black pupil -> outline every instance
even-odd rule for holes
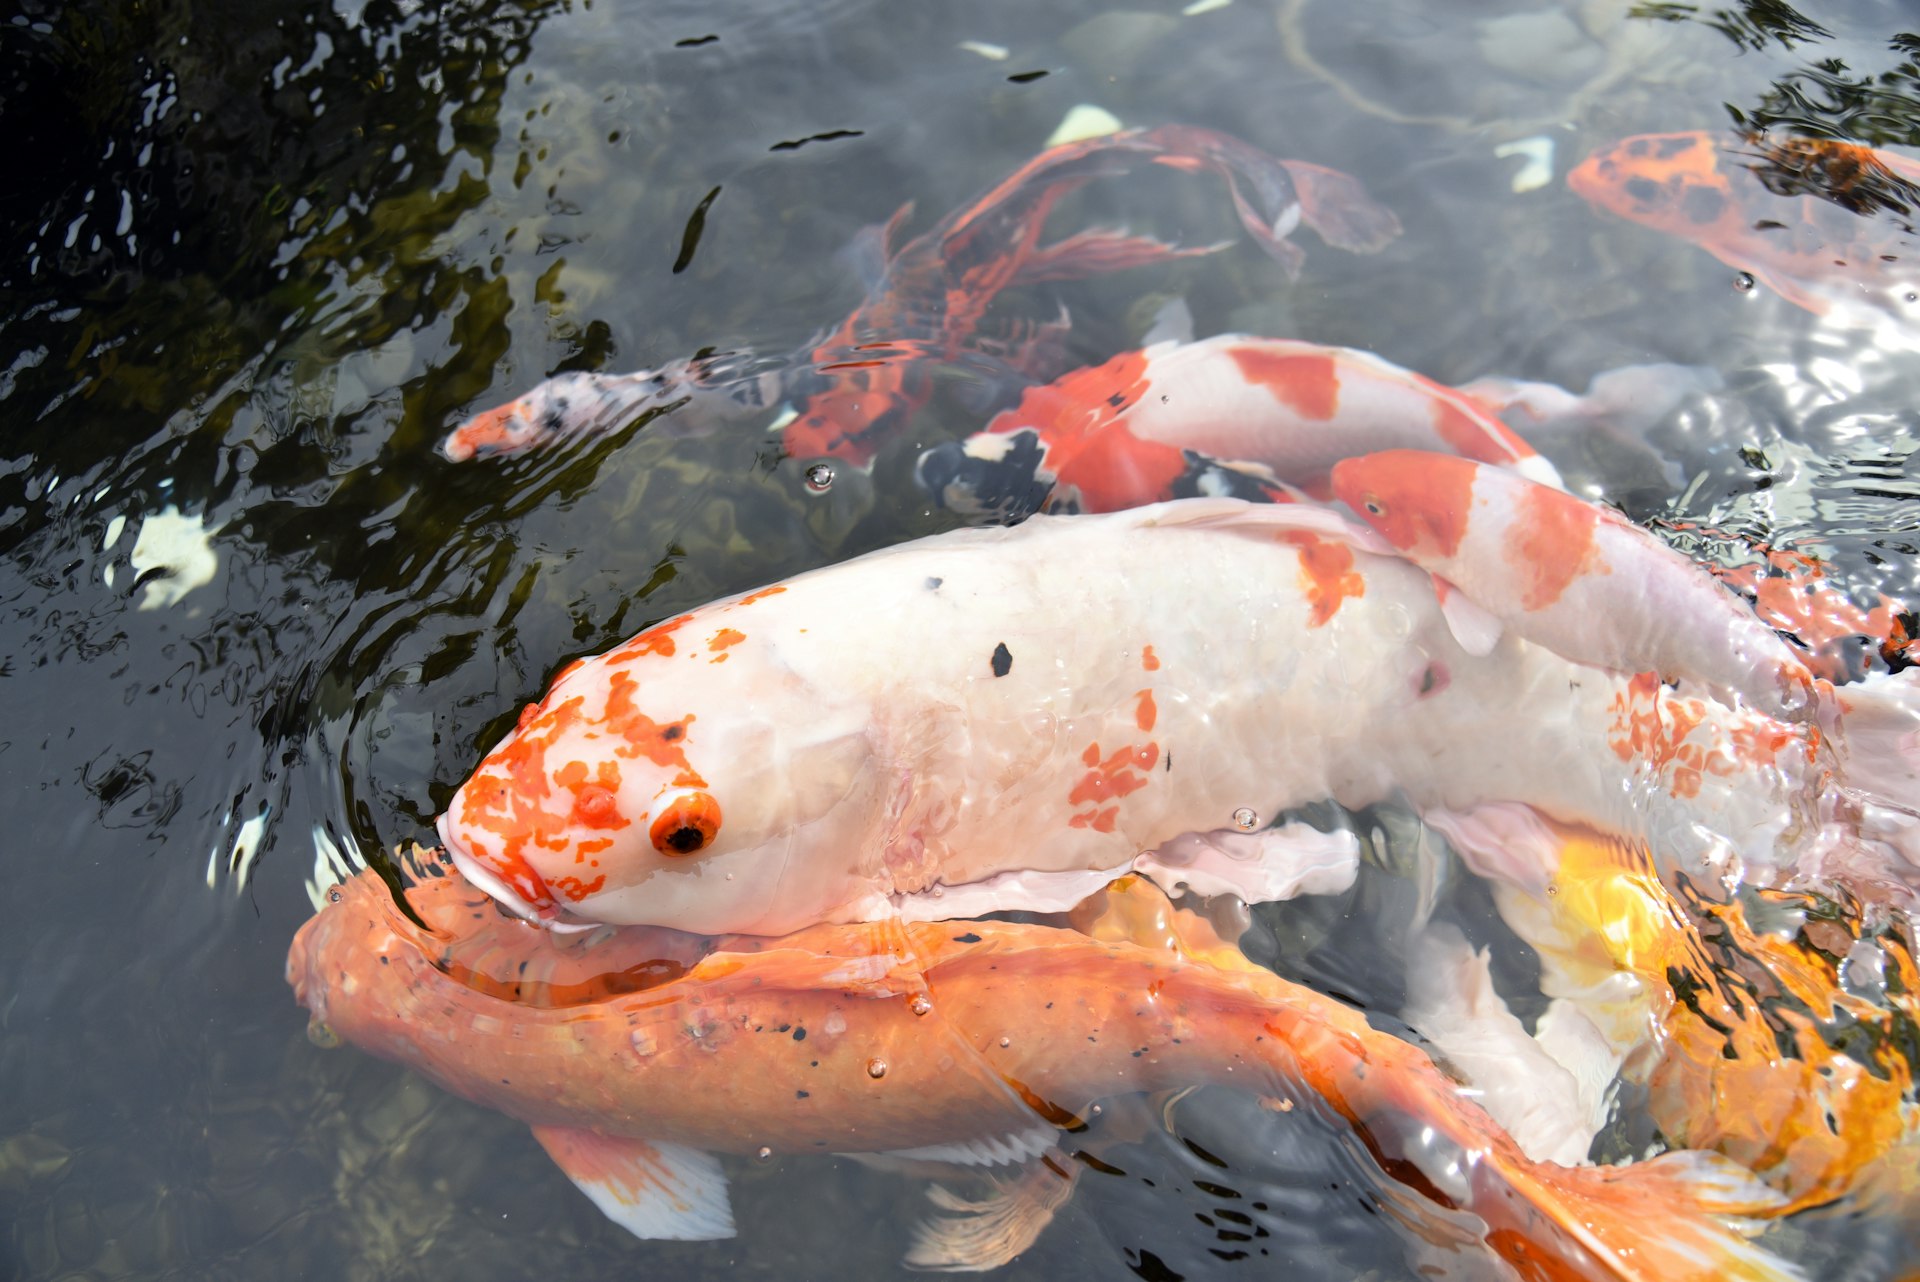
[[[706,843],[706,836],[700,829],[690,826],[682,826],[671,833],[667,839],[667,844],[676,851],[684,854],[699,850]]]

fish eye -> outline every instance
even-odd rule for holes
[[[709,793],[695,791],[682,794],[667,805],[652,823],[649,836],[654,849],[665,857],[682,857],[696,854],[710,844],[719,830],[722,822],[720,805]]]
[[[1384,515],[1385,508],[1377,499],[1369,498],[1363,504],[1363,508],[1369,515],[1377,517]]]

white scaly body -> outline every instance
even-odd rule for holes
[[[1345,881],[1351,860],[1296,827],[1241,836],[1249,810],[1262,827],[1283,809],[1328,798],[1356,807],[1401,792],[1417,807],[1519,801],[1566,819],[1645,837],[1671,862],[1734,853],[1767,860],[1795,816],[1805,755],[1793,734],[1756,715],[1693,699],[1676,718],[1662,688],[1571,663],[1510,636],[1481,658],[1462,651],[1441,615],[1429,577],[1327,510],[1192,499],[1100,517],[1040,518],[1010,529],[960,531],[915,541],[696,610],[568,670],[455,796],[440,830],[463,869],[505,901],[550,918],[674,925],[689,931],[779,933],[813,922],[1063,906],[1156,847],[1159,879],[1263,898]],[[1686,726],[1673,743],[1648,728]]]

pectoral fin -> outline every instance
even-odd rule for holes
[[[1445,579],[1435,576],[1434,581],[1443,616],[1456,641],[1470,655],[1481,658],[1490,653],[1500,636],[1503,626],[1500,620]]]
[[[639,1238],[696,1241],[730,1238],[736,1233],[724,1174],[713,1155],[675,1143],[608,1136],[591,1131],[549,1126],[534,1126],[533,1134],[560,1168],[609,1218]]]
[[[1136,858],[1133,869],[1173,895],[1185,889],[1201,895],[1234,894],[1250,902],[1272,902],[1306,894],[1338,893],[1350,887],[1357,873],[1359,846],[1351,832],[1322,832],[1302,823],[1290,824],[1249,834],[1228,829],[1184,834]]]
[[[1030,1247],[1071,1194],[1079,1165],[1053,1149],[1011,1173],[984,1176],[990,1192],[980,1199],[967,1199],[938,1184],[929,1188],[928,1197],[940,1211],[917,1226],[903,1262],[909,1267],[928,1271],[981,1272],[1002,1266]]]

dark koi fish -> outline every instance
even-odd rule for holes
[[[1845,320],[1891,316],[1909,322],[1920,319],[1920,247],[1913,224],[1920,211],[1920,163],[1890,152],[1838,141],[1801,138],[1774,140],[1753,133],[1726,138],[1704,131],[1634,136],[1597,151],[1568,174],[1568,185],[1584,199],[1622,217],[1691,241],[1807,310]]]
[[[895,241],[913,206],[902,207],[885,226],[865,233],[855,248],[873,267],[869,297],[837,327],[796,356],[776,389],[762,379],[740,401],[791,406],[784,428],[785,451],[792,457],[833,457],[861,467],[870,464],[879,446],[928,398],[934,365],[955,359],[975,341],[984,312],[1009,287],[1074,279],[1218,251],[1225,244],[1183,247],[1105,227],[1045,242],[1044,227],[1059,199],[1098,178],[1125,175],[1144,163],[1224,178],[1241,222],[1259,246],[1296,276],[1305,253],[1287,237],[1302,222],[1336,249],[1374,253],[1400,234],[1399,221],[1348,174],[1304,162],[1280,159],[1225,134],[1188,126],[1165,126],[1077,141],[1050,148],[921,235],[896,247]],[[701,378],[702,371],[677,368],[625,376],[565,375],[464,423],[447,438],[442,451],[455,460],[524,449],[569,435],[603,430]],[[1012,336],[1009,363],[1017,372],[1055,333],[1043,326]]]

